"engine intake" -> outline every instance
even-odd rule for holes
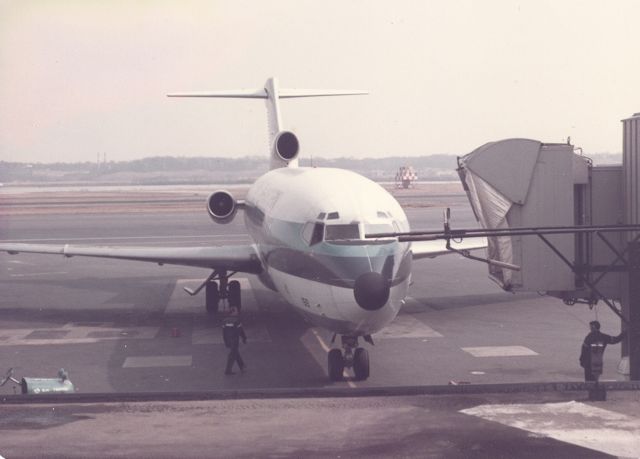
[[[207,199],[207,210],[210,216],[216,223],[225,224],[231,222],[237,212],[238,206],[234,197],[227,191],[222,190],[212,193]]]
[[[284,161],[291,161],[297,157],[299,152],[299,142],[297,136],[293,133],[289,131],[282,131],[277,134],[274,143],[274,149],[277,156]]]

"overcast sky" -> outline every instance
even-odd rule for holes
[[[526,137],[548,142],[563,142],[568,136],[587,153],[621,151],[621,120],[640,110],[640,52],[638,34],[640,0],[420,1],[273,0],[267,1],[60,1],[0,0],[0,160],[37,162],[92,161],[105,152],[110,161],[161,155],[192,156],[224,156],[267,155],[267,120],[262,100],[169,99],[167,92],[262,87],[269,76],[278,76],[282,88],[367,89],[369,96],[284,100],[282,106],[284,125],[298,134],[303,155],[373,157],[400,155],[465,154],[486,142],[511,137]]]

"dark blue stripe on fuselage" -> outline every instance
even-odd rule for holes
[[[411,269],[411,256],[409,252],[403,255],[389,255],[385,257],[346,257],[317,254],[279,247],[274,247],[267,253],[265,261],[268,267],[298,277],[340,287],[353,288],[356,278],[362,274],[373,271],[380,273],[389,281],[391,286],[395,285],[405,280],[409,276]]]

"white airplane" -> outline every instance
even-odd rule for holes
[[[186,289],[192,295],[205,288],[207,312],[216,313],[221,299],[225,299],[229,307],[241,307],[240,282],[229,279],[238,272],[255,274],[265,286],[277,292],[311,324],[323,327],[341,337],[342,350],[335,348],[328,353],[328,374],[332,381],[342,380],[345,367],[352,368],[356,379],[363,380],[370,376],[368,350],[359,346],[359,337],[372,344],[371,336],[394,320],[405,300],[410,283],[413,260],[451,253],[445,246],[445,241],[399,242],[397,238],[366,239],[364,234],[410,232],[406,215],[396,199],[378,184],[353,172],[334,168],[298,167],[299,141],[295,134],[282,128],[279,104],[280,98],[367,94],[361,91],[329,90],[297,90],[279,89],[276,78],[269,78],[263,90],[168,94],[172,97],[224,97],[265,99],[268,111],[271,146],[271,170],[259,178],[249,189],[244,202],[238,201],[226,190],[215,191],[207,199],[207,212],[216,223],[224,224],[231,221],[239,209],[243,209],[246,228],[254,243],[250,245],[215,247],[112,247],[10,243],[0,243],[0,250],[13,254],[20,252],[108,258],[210,268],[213,273],[194,291]],[[464,250],[486,247],[486,240],[466,240],[454,247]]]

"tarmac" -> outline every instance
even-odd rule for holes
[[[188,297],[181,288],[196,285],[209,273],[197,269],[126,262],[23,254],[15,257],[0,253],[0,363],[15,368],[15,377],[54,377],[61,366],[68,370],[78,392],[63,398],[20,396],[11,382],[0,389],[0,455],[6,457],[452,457],[634,457],[640,456],[639,387],[617,371],[621,347],[612,345],[606,353],[603,381],[609,388],[606,402],[589,402],[577,359],[590,320],[599,319],[606,333],[617,334],[621,326],[616,316],[604,306],[567,305],[536,293],[517,295],[504,292],[487,279],[486,266],[454,255],[415,262],[410,298],[395,322],[374,338],[375,346],[369,349],[373,374],[367,381],[356,381],[347,373],[343,382],[330,383],[326,375],[326,353],[331,344],[331,333],[309,326],[252,276],[237,275],[243,288],[243,319],[250,343],[241,349],[249,371],[229,377],[222,375],[226,353],[220,337],[219,320],[206,315],[200,296]],[[128,188],[124,196],[115,192],[96,208],[94,197],[68,189],[62,194],[4,194],[0,200],[0,241],[115,245],[174,245],[240,244],[249,242],[240,217],[228,225],[216,225],[205,215],[202,190],[174,189],[144,191],[144,199]],[[443,208],[452,207],[454,228],[476,226],[464,195],[448,189],[439,194],[432,189],[397,192],[414,229],[439,229]]]
[[[247,457],[343,457],[552,458],[589,458],[638,457],[640,450],[640,419],[638,415],[640,391],[609,391],[607,402],[586,402],[584,392],[564,391],[486,394],[417,395],[290,398],[156,402],[69,403],[5,405],[1,407],[0,429],[2,440],[0,454],[7,458],[30,457]]]

